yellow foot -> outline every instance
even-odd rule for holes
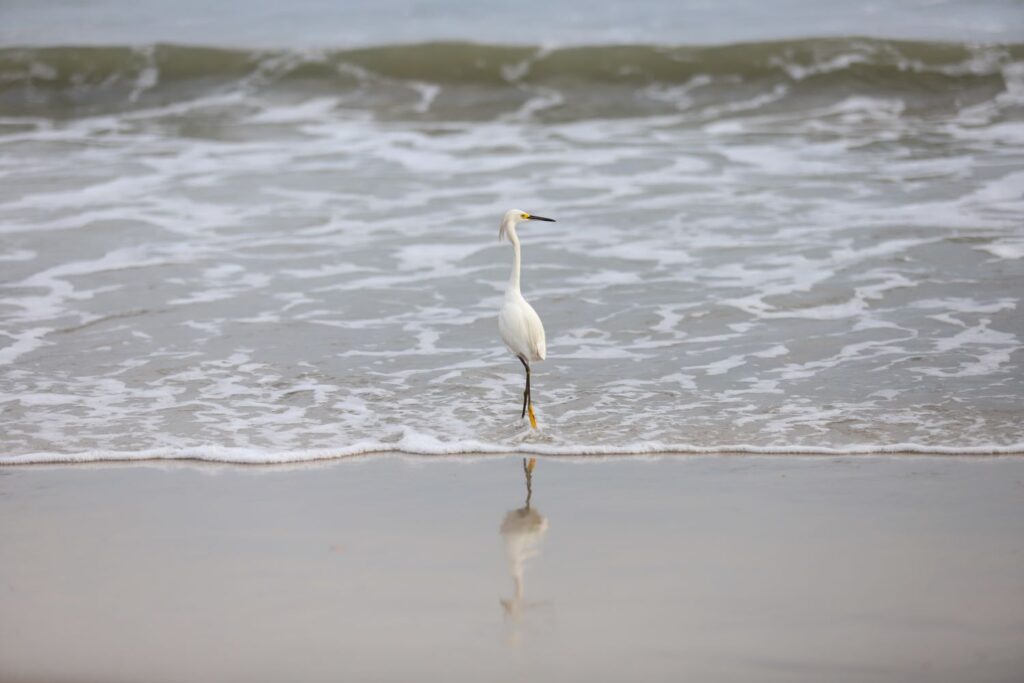
[[[537,422],[531,403],[528,407],[528,413],[532,429],[537,429]]]

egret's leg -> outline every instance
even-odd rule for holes
[[[530,369],[528,363],[521,356],[517,356],[525,368],[526,374],[526,385],[523,396],[523,405],[521,418],[525,418],[529,400],[530,386]]]
[[[532,429],[537,429],[537,421],[532,406],[532,393],[530,383],[530,370],[528,364],[527,367],[526,398],[527,411]]]
[[[529,365],[524,358],[518,356],[525,369],[526,373],[526,386],[524,392],[524,397],[523,410],[520,418],[525,417],[528,412],[530,423],[532,428],[536,429],[537,423],[535,415],[532,406],[530,382],[531,373]]]

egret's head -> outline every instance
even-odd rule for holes
[[[535,215],[516,209],[510,209],[505,213],[499,229],[499,240],[506,239],[511,239],[510,235],[515,233],[515,226],[522,222],[532,220],[550,222],[556,222],[553,219]]]

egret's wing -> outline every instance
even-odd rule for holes
[[[541,319],[534,309],[527,302],[526,307],[527,330],[529,346],[531,350],[533,357],[543,360],[546,358],[546,340],[545,331]]]
[[[515,354],[520,355],[529,361],[536,360],[543,360],[546,355],[546,343],[544,329],[539,317],[532,307],[524,299],[519,299],[513,302],[506,303],[500,311],[498,321],[499,331],[504,342]]]
[[[521,344],[517,338],[516,329],[517,328],[515,311],[510,306],[506,305],[501,310],[498,317],[498,328],[502,339],[512,352],[518,354],[522,354]]]

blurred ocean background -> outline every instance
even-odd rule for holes
[[[389,450],[420,453],[883,452],[1024,453],[1024,3],[962,0],[720,2],[540,3],[278,0],[248,2],[6,1],[0,4],[0,463],[152,457],[277,462]],[[548,328],[548,360],[534,368],[534,398],[541,430],[519,420],[523,371],[497,338],[496,318],[512,255],[497,239],[498,220],[511,207],[558,218],[558,224],[525,225],[523,289]]]

